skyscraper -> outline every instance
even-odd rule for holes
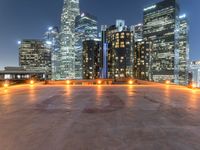
[[[180,22],[179,29],[179,84],[182,85],[188,85],[188,77],[189,61],[189,31],[189,27],[187,18],[185,14],[184,14],[180,16],[179,17]]]
[[[49,27],[47,32],[44,35],[45,45],[51,49],[51,53],[52,57],[51,55],[52,69],[52,79],[55,80],[59,77],[56,76],[58,75],[59,67],[59,52],[60,48],[59,37],[59,31],[58,27]]]
[[[75,79],[75,18],[80,14],[79,7],[79,0],[64,0],[63,13],[62,11],[61,19],[61,23],[60,42],[59,61],[60,61],[59,66],[58,80],[59,79]]]
[[[150,49],[149,48],[151,47],[149,42],[141,41],[137,41],[136,39],[136,42],[134,44],[134,67],[133,72],[134,78],[142,80],[149,80],[149,51]]]
[[[107,60],[106,58],[107,64],[107,69],[108,69],[107,73],[108,73],[107,77],[113,79],[124,79],[133,77],[133,34],[130,29],[126,26],[125,25],[125,21],[121,20],[117,20],[115,25],[108,27],[106,31],[106,38],[107,56],[106,54]]]
[[[101,40],[102,44],[101,42],[102,52],[101,51],[102,59],[102,65],[101,78],[105,78],[104,79],[108,78],[108,68],[107,55],[108,45],[106,35],[107,25],[102,25],[101,28]]]
[[[83,79],[96,79],[100,78],[101,71],[102,65],[101,48],[101,41],[97,39],[93,40],[87,40],[83,41]]]
[[[53,27],[49,27],[48,29],[44,34],[44,39],[46,42],[46,43],[50,45],[53,51],[58,51],[59,49],[59,28],[55,26]]]
[[[179,83],[179,58],[178,41],[179,13],[179,7],[176,1],[177,0],[165,0],[163,1],[155,4],[148,7],[144,8],[144,19],[143,26],[144,24],[143,32],[143,36],[145,41],[150,41],[152,42],[152,46],[150,52],[150,80],[152,80],[156,82],[162,82],[166,80],[170,80],[175,83]]]
[[[76,43],[75,44],[75,48],[76,52],[75,53],[75,78],[78,79],[82,79],[82,61],[83,45],[83,41],[86,40],[93,40],[97,38],[98,31],[97,22],[97,18],[87,13],[82,13],[82,14],[76,17],[75,24],[75,39]]]

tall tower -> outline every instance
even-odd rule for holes
[[[60,48],[59,61],[60,59],[59,68],[59,77],[58,77],[60,80],[65,79],[74,79],[75,77],[75,18],[80,14],[79,5],[79,0],[64,0],[63,13],[62,11],[61,19],[61,23],[60,42]]]
[[[179,84],[182,85],[188,85],[188,78],[189,62],[189,32],[189,28],[188,19],[184,13],[183,15],[179,16],[180,23],[179,28],[179,59]]]
[[[47,32],[45,32],[44,37],[45,42],[45,46],[49,48],[50,50],[51,48],[51,55],[52,71],[52,79],[55,80],[57,79],[57,75],[59,68],[59,57],[58,59],[60,47],[59,34],[59,28],[55,26],[53,27],[49,27]]]
[[[114,79],[118,79],[122,80],[128,78],[132,78],[133,76],[133,33],[130,29],[130,28],[125,25],[125,21],[121,20],[117,20],[116,23],[116,25],[113,25],[107,28],[106,31],[106,42],[107,44],[105,48],[103,44],[103,49],[107,49],[106,60],[107,58],[107,78]]]
[[[157,82],[162,82],[168,80],[169,80],[175,83],[178,83],[179,71],[179,55],[178,44],[178,40],[179,12],[179,5],[177,4],[177,0],[165,0],[163,1],[155,4],[148,7],[144,8],[143,37],[146,42],[152,43],[150,53],[150,80]]]
[[[82,79],[82,61],[83,45],[83,41],[88,40],[93,40],[97,38],[98,32],[97,18],[87,13],[82,13],[82,14],[76,17],[75,26],[75,33],[76,37],[75,42],[76,53],[75,58],[75,75],[76,79]]]

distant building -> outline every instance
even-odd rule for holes
[[[134,65],[133,72],[134,78],[142,80],[149,80],[149,69],[150,71],[149,64],[149,59],[150,43],[143,41],[138,41],[133,45],[135,45],[134,50]]]
[[[47,32],[44,34],[45,46],[51,49],[51,54],[52,54],[51,58],[52,68],[52,79],[54,80],[58,79],[59,65],[59,52],[60,48],[59,37],[59,31],[58,27],[49,27]]]
[[[189,69],[192,76],[192,81],[191,81],[194,86],[200,88],[200,61],[195,61],[190,64],[190,69]]]
[[[46,74],[46,78],[51,79],[51,49],[45,46],[45,43],[41,40],[22,40],[19,49],[19,65],[27,71],[32,71],[45,72]]]
[[[87,40],[83,41],[83,79],[96,79],[100,78],[101,68],[102,68],[101,53],[101,41],[97,39],[95,40]]]
[[[76,54],[75,47],[75,19],[79,14],[80,16],[79,0],[64,0],[63,11],[62,10],[61,21],[60,42],[60,46],[59,57],[59,73],[57,79],[60,80],[71,79],[75,79],[75,52]]]
[[[133,31],[134,38],[134,42],[139,42],[143,40],[143,24],[140,23],[140,24],[135,25],[131,26],[131,30]]]
[[[121,20],[117,20],[115,25],[109,27],[104,31],[102,32],[103,36],[103,51],[107,53],[106,56],[104,53],[104,57],[108,57],[105,59],[107,62],[107,78],[114,79],[121,79],[132,78],[133,76],[133,32],[126,26],[125,25],[125,21]]]
[[[179,84],[182,85],[188,85],[188,79],[189,63],[189,28],[188,21],[186,15],[183,15],[179,16],[180,23],[179,28]]]
[[[59,28],[55,26],[53,27],[49,27],[47,31],[46,31],[44,35],[44,39],[46,43],[47,44],[51,46],[49,47],[51,47],[53,51],[58,51],[59,49]]]
[[[83,45],[83,41],[87,39],[93,40],[97,38],[98,34],[97,19],[97,18],[87,13],[82,13],[82,14],[76,17],[75,24],[75,37],[76,35],[75,42],[75,75],[75,79],[82,79],[82,61]]]
[[[32,78],[39,80],[45,80],[45,73],[46,75],[45,71],[28,71],[21,67],[5,67],[5,69],[1,71],[0,72],[0,81],[8,80],[12,80],[16,81],[25,80],[34,79]]]
[[[144,8],[143,37],[145,41],[150,41],[152,42],[152,46],[150,52],[150,75],[149,79],[156,82],[162,82],[166,80],[170,80],[175,83],[179,84],[179,48],[178,44],[179,18],[179,6],[176,1],[177,0],[164,0],[164,1],[154,4],[148,7]]]
[[[101,78],[105,79],[108,78],[108,64],[107,59],[108,45],[106,35],[107,25],[102,25],[101,28],[101,44],[102,50],[101,55],[102,53],[102,59],[101,57],[102,61],[102,67]]]

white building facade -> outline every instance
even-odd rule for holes
[[[194,61],[196,62],[192,62],[190,65],[190,72],[192,75],[192,81],[191,81],[194,87],[196,87],[200,88],[200,61]]]

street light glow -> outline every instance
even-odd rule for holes
[[[170,80],[166,80],[165,83],[167,84],[171,84],[171,81]]]
[[[97,82],[99,85],[103,83],[102,82],[101,80],[97,80],[99,81]]]
[[[192,88],[196,88],[197,87],[195,83],[193,83],[192,86]]]
[[[30,83],[32,86],[34,84],[34,80],[31,80]]]
[[[67,80],[66,83],[68,85],[71,83],[70,80]]]
[[[133,83],[133,80],[129,80],[128,83],[130,85],[134,84]]]
[[[3,87],[4,85],[4,88],[6,88],[10,85],[8,83],[4,83]]]

